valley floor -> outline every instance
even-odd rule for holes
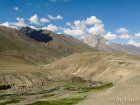
[[[89,95],[94,94],[94,95],[105,91],[112,87],[114,85],[111,83],[97,83],[90,82],[86,83],[79,83],[75,84],[71,83],[72,84],[65,83],[59,84],[59,86],[49,90],[40,91],[39,93],[25,94],[20,95],[14,94],[14,96],[9,96],[11,95],[4,96],[0,98],[0,105],[71,105],[76,104],[83,101],[83,100],[87,100],[86,99]]]
[[[15,57],[1,56],[0,63],[0,105],[76,105],[134,105],[140,105],[140,57],[125,54],[109,53],[96,52],[92,53],[93,52],[87,53],[89,52],[85,53],[75,54],[68,57],[63,58],[51,64],[45,65],[36,65],[29,63],[26,61]]]

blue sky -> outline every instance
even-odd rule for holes
[[[95,33],[100,34],[104,36],[110,40],[110,42],[125,43],[129,43],[138,46],[140,46],[140,13],[139,14],[140,8],[140,0],[0,0],[0,23],[1,25],[5,25],[11,27],[14,25],[14,27],[21,27],[25,25],[33,26],[37,28],[51,29],[54,31],[72,35],[73,36],[77,38],[83,38],[90,35]],[[87,19],[92,22],[91,24],[87,23]],[[79,25],[83,25],[83,27],[79,29]],[[40,19],[43,18],[41,23]],[[95,30],[97,28],[98,32]],[[86,34],[85,36],[82,34]]]

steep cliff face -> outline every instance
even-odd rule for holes
[[[96,35],[92,35],[84,39],[83,42],[86,43],[92,47],[94,47],[100,49],[100,47],[102,44],[106,44],[107,40],[101,36],[94,34]]]

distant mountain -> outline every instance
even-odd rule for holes
[[[115,52],[122,52],[131,54],[140,56],[140,48],[132,45],[125,44],[125,45],[114,43],[108,43],[110,44],[105,44],[100,46],[100,49],[104,51]]]
[[[96,49],[92,48],[86,44],[82,43],[81,41],[77,40],[72,37],[67,36],[63,35],[59,35],[53,32],[49,31],[38,30],[32,29],[28,27],[24,27],[19,30],[14,29],[6,27],[0,26],[0,54],[15,56],[26,59],[27,60],[34,63],[48,63],[53,61],[56,59],[66,56],[76,53],[80,52],[95,51],[95,50]]]
[[[100,36],[101,37],[94,35],[92,36],[90,36],[83,40],[83,42],[91,46],[92,47],[94,47],[102,51],[111,52],[120,52],[132,54],[140,56],[140,48],[132,45],[126,44],[124,45],[116,43],[107,43],[107,40],[104,38]]]
[[[107,40],[103,37],[95,34],[96,35],[92,35],[84,39],[83,42],[88,44],[89,46],[98,48],[98,50],[101,44],[106,44]]]

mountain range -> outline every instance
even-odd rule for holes
[[[51,31],[47,30],[39,30],[33,29],[29,27],[24,27],[20,29],[14,29],[0,26],[0,104],[4,105],[12,103],[18,105],[75,105],[93,105],[95,102],[95,105],[116,105],[116,98],[127,98],[127,100],[135,98],[136,100],[133,101],[134,105],[140,105],[140,101],[138,99],[140,96],[140,83],[140,65],[139,48],[129,45],[112,44],[107,44],[107,40],[102,37],[94,35],[84,40],[84,43],[81,41],[70,36],[65,35],[61,34],[57,34]],[[121,102],[117,104],[122,105],[127,103]],[[126,102],[130,105],[133,105],[132,102]]]
[[[116,52],[127,53],[135,55],[140,56],[140,47],[137,47],[133,45],[127,44],[112,43],[107,43],[107,39],[104,38],[104,37],[96,35],[92,35],[88,37],[83,40],[83,42],[87,44],[92,47],[99,49],[101,51],[112,52]]]
[[[93,48],[70,36],[60,35],[48,30],[38,30],[32,29],[28,27],[24,27],[19,30],[6,27],[0,26],[0,53],[14,56],[21,57],[31,62],[36,63],[48,63],[60,58],[66,56],[76,53],[90,51],[95,51],[97,50]]]

